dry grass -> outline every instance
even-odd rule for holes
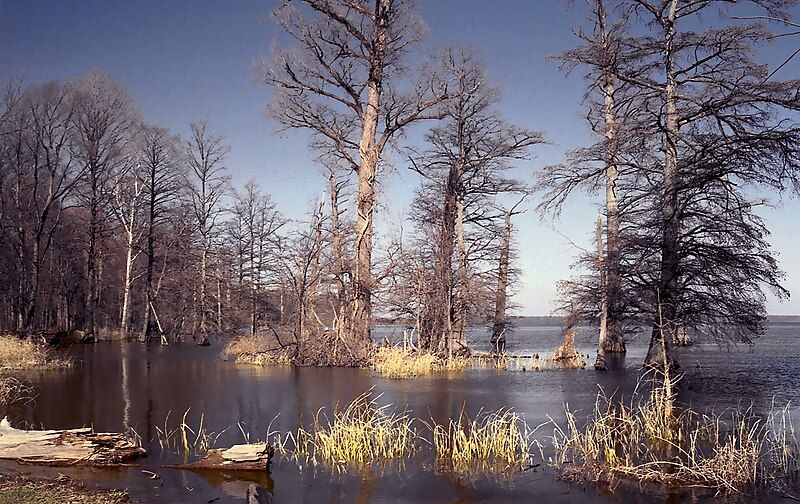
[[[469,363],[472,368],[489,369],[493,369],[505,371],[543,371],[565,369],[584,369],[586,365],[586,359],[588,356],[575,352],[569,359],[561,359],[555,358],[555,354],[542,358],[537,354],[526,356],[515,355],[502,353],[489,355],[485,354],[474,355],[469,359]]]
[[[50,349],[42,345],[35,343],[29,339],[21,339],[12,335],[2,335],[0,338],[0,370],[5,371],[11,371],[37,369],[53,369],[67,367],[72,363],[69,360],[56,357]]]
[[[13,377],[4,376],[0,376],[0,404],[9,404],[17,401],[33,399],[33,391],[31,386]]]
[[[300,428],[283,436],[278,434],[275,441],[276,452],[284,456],[315,465],[321,463],[338,471],[351,467],[361,468],[377,463],[382,464],[402,461],[413,454],[416,449],[417,432],[407,411],[398,412],[391,409],[391,405],[378,406],[375,398],[370,400],[371,390],[354,399],[344,410],[336,409],[332,419],[320,420],[321,411],[316,414],[313,424],[308,429]]]
[[[287,365],[293,364],[294,360],[289,349],[280,347],[272,336],[268,336],[264,334],[259,333],[253,335],[239,336],[228,342],[223,349],[221,354],[224,359],[234,359],[237,364],[248,364],[260,366]]]
[[[463,357],[456,357],[448,360],[442,359],[428,352],[408,351],[398,346],[382,346],[376,348],[372,355],[370,367],[386,378],[393,379],[406,379],[441,372],[460,372],[468,366],[469,360]]]
[[[666,375],[653,389],[646,399],[627,405],[616,401],[601,392],[598,396],[594,411],[583,426],[579,425],[576,415],[568,410],[566,428],[557,427],[553,440],[555,452],[554,464],[563,469],[565,474],[614,484],[624,478],[641,483],[655,483],[671,487],[705,487],[727,492],[739,492],[749,488],[774,484],[796,477],[800,452],[788,408],[771,413],[765,421],[749,409],[732,413],[729,417],[700,415],[690,410],[678,410],[675,404],[675,380]]]
[[[171,427],[170,423],[171,411],[167,413],[163,428],[156,426],[156,438],[162,451],[168,451],[182,456],[185,462],[192,456],[202,456],[214,447],[220,436],[229,430],[229,427],[219,432],[209,432],[205,426],[204,413],[200,415],[199,424],[195,427],[191,427],[188,422],[189,408],[184,412],[178,425]]]
[[[531,465],[532,432],[523,418],[511,409],[504,409],[494,412],[482,412],[470,420],[463,411],[458,420],[450,420],[447,426],[436,424],[431,425],[433,442],[438,466],[460,474],[488,473],[493,474],[512,474]]]

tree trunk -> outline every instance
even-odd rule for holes
[[[155,235],[156,204],[155,183],[155,170],[151,167],[150,171],[148,211],[147,250],[145,278],[146,290],[146,300],[144,308],[144,322],[143,329],[145,341],[149,341],[152,336],[151,307],[155,303],[153,287],[154,259]]]
[[[605,341],[603,351],[610,353],[626,353],[623,331],[623,303],[621,293],[620,260],[620,219],[617,194],[618,172],[617,160],[618,146],[616,132],[615,101],[614,97],[615,87],[614,80],[610,68],[605,68],[604,73],[604,95],[605,117],[604,131],[605,139],[606,201],[606,254],[603,272],[605,276],[605,297],[604,315],[607,321]],[[608,44],[603,31],[604,45]]]
[[[457,197],[456,204],[456,220],[455,227],[457,251],[458,272],[456,282],[455,297],[453,305],[454,311],[453,320],[452,341],[451,348],[460,350],[467,348],[466,334],[467,320],[467,302],[469,283],[467,263],[467,258],[464,231],[464,206],[463,199]]]
[[[603,371],[607,370],[606,353],[609,347],[608,316],[608,287],[606,269],[606,265],[603,242],[602,216],[598,215],[596,227],[597,263],[597,268],[599,277],[600,297],[599,330],[599,337],[595,369]]]
[[[353,279],[353,309],[352,332],[357,341],[365,342],[371,341],[371,297],[372,285],[371,266],[376,173],[380,160],[380,153],[376,145],[376,136],[381,100],[385,53],[389,35],[388,14],[390,0],[376,0],[375,25],[376,33],[375,44],[372,49],[367,87],[368,91],[367,103],[362,115],[362,130],[359,146],[360,164],[358,170],[358,182],[355,250],[355,265]]]
[[[207,310],[206,301],[206,277],[208,248],[208,241],[202,229],[201,230],[202,237],[201,240],[201,248],[199,270],[199,286],[198,290],[199,304],[199,330],[200,334],[198,340],[198,345],[205,346],[209,345],[206,323],[206,314]]]
[[[96,310],[98,303],[98,255],[97,246],[99,219],[98,183],[96,173],[97,167],[90,167],[90,180],[91,186],[90,205],[89,240],[87,258],[87,282],[86,305],[86,317],[84,325],[84,332],[87,338],[96,337]]]
[[[133,228],[133,219],[130,220],[130,228],[126,233],[126,258],[122,305],[119,328],[123,335],[127,335],[129,324],[129,313],[130,295],[132,280],[132,272],[134,255],[133,254],[134,239]]]
[[[494,352],[501,353],[505,351],[506,343],[506,312],[510,249],[512,229],[511,220],[511,211],[505,215],[503,240],[500,251],[498,271],[498,280],[496,293],[493,329],[491,340],[492,347]]]
[[[664,27],[665,35],[665,46],[664,50],[666,83],[664,94],[665,120],[665,131],[664,140],[665,160],[663,172],[662,227],[661,262],[660,275],[656,294],[658,299],[657,312],[645,365],[651,367],[677,366],[673,353],[673,344],[676,338],[676,309],[679,295],[678,284],[680,269],[679,244],[679,232],[680,224],[678,212],[677,161],[678,130],[677,113],[677,85],[674,68],[675,64],[674,45],[675,29],[674,24],[678,0],[672,0],[669,15]]]

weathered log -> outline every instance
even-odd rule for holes
[[[22,463],[55,466],[79,465],[84,466],[107,466],[120,465],[145,456],[147,452],[123,434],[113,433],[98,433],[89,428],[62,430],[24,430],[12,428],[5,417],[0,423],[0,459],[13,460]]]
[[[236,444],[226,449],[210,449],[203,458],[192,463],[170,466],[185,469],[210,469],[233,470],[257,470],[261,471],[268,470],[274,451],[273,447],[264,443]]]
[[[260,487],[254,483],[251,483],[248,488],[246,496],[246,504],[273,504],[272,493]]]

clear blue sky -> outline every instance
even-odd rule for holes
[[[131,88],[145,119],[185,134],[187,123],[204,117],[233,147],[227,164],[237,183],[256,177],[288,217],[300,218],[323,189],[323,181],[307,147],[307,135],[299,131],[276,136],[277,125],[265,117],[264,108],[271,90],[250,81],[252,60],[266,54],[278,31],[267,19],[274,2],[249,0],[207,1],[196,0],[146,1],[38,1],[0,0],[0,78],[22,75],[30,82],[67,79],[100,67]],[[444,45],[469,45],[475,47],[486,62],[493,81],[504,89],[502,111],[506,118],[524,127],[544,130],[551,145],[536,149],[536,160],[518,166],[518,174],[527,179],[537,167],[561,160],[564,151],[589,141],[580,101],[583,85],[579,75],[565,77],[547,58],[574,44],[570,28],[584,21],[580,1],[571,9],[559,0],[426,0],[421,9],[430,31],[424,45],[429,49]],[[597,199],[578,194],[555,223],[542,222],[532,210],[516,220],[523,284],[516,300],[522,314],[545,314],[551,311],[556,282],[571,275],[569,266],[577,250],[570,242],[590,248]],[[797,231],[800,203],[797,198],[785,198],[779,207],[762,213],[773,233],[770,239],[787,274],[786,285],[796,296],[781,304],[770,298],[768,310],[776,314],[800,314],[800,235]],[[394,170],[384,176],[382,186],[388,202],[381,210],[379,229],[385,230],[404,213],[418,180],[399,162]],[[800,42],[796,36],[766,56],[773,61],[787,57]],[[800,57],[781,70],[779,77],[798,77]]]

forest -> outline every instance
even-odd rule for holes
[[[328,188],[302,219],[286,219],[256,179],[236,188],[231,182],[226,138],[204,119],[191,123],[184,138],[139,116],[135,96],[101,69],[65,82],[28,83],[18,79],[5,83],[0,113],[0,326],[24,334],[80,331],[81,339],[191,340],[202,346],[243,333],[272,333],[300,364],[355,365],[367,359],[373,323],[380,320],[413,326],[421,350],[448,356],[467,353],[466,327],[491,323],[493,344],[502,349],[518,271],[515,267],[514,216],[534,207],[545,219],[581,191],[600,194],[595,251],[576,258],[578,273],[561,284],[560,315],[599,326],[598,367],[603,368],[606,353],[623,353],[630,320],[654,326],[647,364],[673,362],[672,349],[696,336],[750,342],[761,333],[765,319],[765,289],[788,297],[759,212],[765,191],[800,191],[799,80],[778,80],[757,49],[796,28],[788,14],[792,1],[753,1],[759,14],[744,16],[724,2],[592,1],[590,21],[576,29],[576,46],[555,58],[566,72],[584,77],[587,127],[596,134],[596,143],[566,153],[564,163],[539,167],[531,160],[547,132],[506,122],[496,110],[502,96],[474,48],[443,47],[413,68],[407,62],[425,29],[412,2],[387,0],[368,5],[348,0],[308,0],[278,8],[272,15],[292,43],[273,47],[269,57],[255,63],[256,78],[275,92],[267,111],[285,132],[308,130],[321,175]],[[391,150],[401,166],[419,175],[419,185],[407,219],[409,230],[375,238],[374,216],[381,203],[380,179]],[[424,127],[424,145],[404,145],[404,131]],[[515,162],[531,168],[529,180],[508,175]],[[713,25],[698,31],[698,21],[711,11],[720,15]]]

